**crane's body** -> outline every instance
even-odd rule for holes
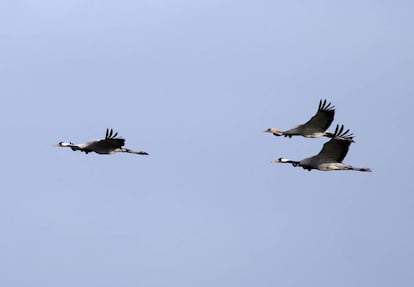
[[[101,139],[88,141],[84,143],[79,144],[75,144],[71,142],[60,142],[53,146],[62,147],[70,147],[74,151],[78,151],[84,152],[87,154],[90,152],[94,152],[100,154],[112,154],[120,152],[133,153],[133,154],[148,155],[148,153],[143,151],[134,151],[123,147],[125,144],[125,139],[121,138],[117,138],[118,133],[113,133],[113,129],[107,129],[105,138]]]
[[[353,140],[353,135],[348,133],[349,130],[344,131],[344,126],[337,125],[332,137],[329,141],[324,144],[322,149],[318,154],[304,159],[300,161],[296,161],[284,158],[280,158],[271,162],[278,163],[290,163],[295,167],[299,166],[306,170],[310,170],[315,169],[323,171],[342,170],[354,170],[358,171],[371,172],[371,169],[366,167],[360,168],[349,165],[342,162],[346,155]]]
[[[264,131],[270,133],[276,136],[283,136],[291,138],[293,136],[301,136],[309,138],[315,138],[324,136],[327,137],[332,137],[333,134],[326,131],[330,126],[334,119],[335,107],[329,103],[325,100],[320,100],[317,112],[310,120],[303,124],[295,126],[294,128],[287,130],[282,130],[275,128],[270,128]]]

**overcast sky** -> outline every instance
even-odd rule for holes
[[[97,286],[189,287],[360,286],[414,286],[414,206],[412,117],[414,86],[414,1],[298,1],[157,0],[125,1],[69,1],[0,1],[0,80],[2,141],[0,208],[0,285],[11,287],[35,286],[50,287]],[[369,166],[374,172],[341,171],[333,172],[310,171],[270,162],[280,156],[298,160],[318,153],[326,139],[281,138],[262,132],[269,127],[285,129],[306,121],[315,113],[319,100],[325,98],[337,107],[334,124],[343,124],[357,136],[344,162],[360,167]],[[102,155],[81,153],[51,146],[60,141],[80,142],[104,137],[106,128],[112,128],[126,139],[126,147],[149,152],[149,157],[129,154]]]

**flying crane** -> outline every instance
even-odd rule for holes
[[[71,142],[60,142],[54,145],[58,147],[69,147],[74,151],[78,151],[84,152],[87,154],[90,152],[94,152],[100,154],[112,154],[120,152],[130,153],[142,155],[148,155],[148,153],[144,151],[134,151],[123,147],[125,144],[125,139],[117,137],[118,133],[116,131],[114,134],[112,129],[107,129],[106,134],[104,139],[94,140],[88,141],[84,143],[79,144],[75,144]]]
[[[280,158],[271,162],[276,163],[289,163],[296,167],[300,166],[304,169],[309,170],[315,169],[323,171],[340,170],[353,170],[365,172],[371,172],[371,169],[367,167],[358,168],[342,162],[347,154],[350,146],[353,141],[353,134],[349,134],[349,129],[344,132],[344,127],[342,124],[341,126],[337,125],[334,133],[332,138],[327,142],[323,146],[321,150],[317,155],[306,158],[300,161],[296,161],[284,158]]]
[[[328,137],[332,137],[333,134],[326,131],[330,126],[334,119],[335,107],[330,105],[332,104],[326,101],[326,100],[320,100],[317,112],[310,120],[303,124],[297,126],[291,129],[285,131],[275,128],[268,128],[265,132],[271,133],[276,136],[283,136],[291,138],[292,136],[296,136],[298,135],[309,138],[313,138],[325,136]]]

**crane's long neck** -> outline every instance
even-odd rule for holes
[[[283,135],[283,131],[279,129],[275,128],[269,128],[263,132],[271,133],[276,136],[281,136]]]
[[[71,142],[67,143],[68,142],[59,142],[61,143],[57,144],[57,146],[64,147],[69,147],[74,151],[82,149],[78,146],[80,145],[77,145]]]
[[[296,161],[284,158],[280,158],[272,161],[274,163],[289,163],[293,165],[294,167],[298,166],[300,162],[298,161]]]

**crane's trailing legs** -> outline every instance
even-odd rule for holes
[[[147,152],[143,151],[135,151],[125,148],[121,148],[121,152],[123,152],[135,154],[146,155],[150,155]]]

